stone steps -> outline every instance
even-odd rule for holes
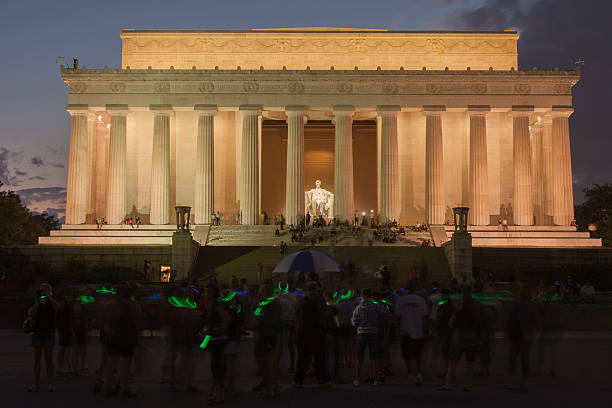
[[[472,237],[472,246],[491,247],[549,247],[553,248],[558,247],[564,247],[568,248],[575,247],[601,247],[602,243],[601,239],[581,238],[564,238],[554,237],[550,238],[538,237],[517,238],[499,237],[476,238]]]
[[[580,247],[601,247],[602,244],[601,239],[592,239],[589,232],[580,232],[576,231],[576,227],[568,226],[508,226],[508,231],[500,231],[498,226],[469,226],[468,231],[472,236],[472,245],[476,247],[555,247],[563,248]],[[454,230],[454,226],[444,226],[447,235],[447,239],[451,239]]]
[[[118,245],[127,245],[131,246],[140,245],[172,245],[172,236],[148,236],[144,237],[126,236],[81,236],[77,237],[73,236],[51,236],[49,237],[39,237],[39,245],[57,245],[80,246]]]
[[[508,228],[509,231],[576,231],[576,227],[570,226],[543,226],[539,225],[529,226],[521,226],[509,225]],[[477,231],[495,231],[502,232],[497,225],[478,226],[474,226],[470,225],[468,228],[468,232]],[[443,225],[442,227],[448,232],[454,232],[454,226],[450,225]]]

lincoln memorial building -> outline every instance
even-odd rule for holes
[[[61,77],[69,88],[67,110],[71,117],[66,219],[67,228],[81,224],[95,227],[95,220],[104,218],[110,227],[138,214],[144,228],[175,223],[174,206],[191,206],[194,226],[211,224],[211,213],[220,212],[223,224],[259,224],[264,210],[270,218],[282,213],[288,224],[296,224],[305,217],[308,192],[318,184],[334,203],[325,214],[343,220],[372,213],[382,222],[396,220],[403,225],[420,224],[441,225],[452,219],[452,208],[461,205],[470,207],[469,224],[476,226],[497,226],[499,219],[506,219],[511,227],[569,226],[573,218],[572,170],[568,121],[572,113],[572,88],[580,79],[579,71],[518,70],[517,32],[425,32],[327,28],[285,28],[235,31],[122,30],[122,69],[79,67],[61,69]]]

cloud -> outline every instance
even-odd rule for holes
[[[47,162],[48,165],[53,167],[60,168],[65,168],[65,165],[57,163]]]
[[[570,118],[570,134],[572,146],[572,169],[574,174],[575,198],[577,203],[583,199],[582,188],[595,182],[612,183],[612,162],[609,158],[611,144],[607,122],[609,114],[609,91],[612,87],[612,77],[609,73],[609,68],[612,64],[612,55],[609,51],[611,42],[610,19],[612,12],[612,2],[604,0],[593,0],[588,2],[573,0],[535,0],[529,1],[497,0],[475,3],[467,1],[446,0],[454,8],[442,19],[448,28],[468,30],[499,30],[516,28],[519,32],[519,68],[525,70],[536,66],[542,69],[550,69],[557,66],[562,69],[574,69],[579,58],[584,60],[580,80],[573,89],[573,104],[575,112]]]
[[[58,147],[54,147],[46,145],[45,148],[46,150],[55,155],[60,156],[64,156],[66,155],[66,151],[64,148]]]
[[[9,161],[16,158],[20,153],[9,150],[5,148],[0,148],[0,182],[7,186],[15,185],[18,181],[16,176],[12,175],[9,169]]]
[[[31,162],[34,166],[39,167],[40,167],[44,164],[44,160],[40,157],[33,157],[31,158]]]
[[[55,217],[59,220],[60,224],[66,223],[65,222],[65,209],[63,208],[57,208],[49,207],[44,209],[40,211],[32,211],[33,216],[34,215],[38,215],[44,213]]]
[[[15,174],[18,176],[27,176],[28,173],[20,170],[15,170]]]
[[[50,187],[46,188],[32,188],[19,190],[15,192],[21,197],[23,204],[29,208],[31,212],[39,214],[45,212],[50,215],[54,215],[62,222],[65,217],[66,195],[66,188],[62,187]]]
[[[29,205],[37,202],[48,201],[62,201],[62,199],[65,204],[66,194],[66,187],[49,187],[45,188],[36,188],[22,189],[15,192],[20,195],[24,204],[29,206]]]
[[[47,178],[42,176],[37,175],[37,176],[30,177],[27,179],[32,180],[36,180],[43,181],[47,180]]]

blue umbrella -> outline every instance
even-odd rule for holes
[[[273,273],[283,273],[292,272],[296,273],[303,272],[307,273],[312,272],[320,273],[323,272],[339,272],[342,270],[342,266],[330,255],[324,252],[309,250],[298,251],[287,256],[277,265],[273,271]]]

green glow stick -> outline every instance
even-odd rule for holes
[[[185,298],[184,301],[184,307],[191,309],[195,309],[197,308],[197,304],[195,301],[191,301],[189,298]]]
[[[116,294],[115,288],[107,289],[103,286],[102,288],[96,291],[97,293],[108,294]]]
[[[226,302],[228,302],[232,300],[237,294],[237,292],[233,291],[226,296],[221,298],[221,301]]]
[[[200,346],[201,349],[205,349],[210,341],[211,337],[210,335],[206,335],[203,340]]]
[[[76,298],[81,304],[89,304],[94,303],[94,299],[92,296],[82,295]]]

